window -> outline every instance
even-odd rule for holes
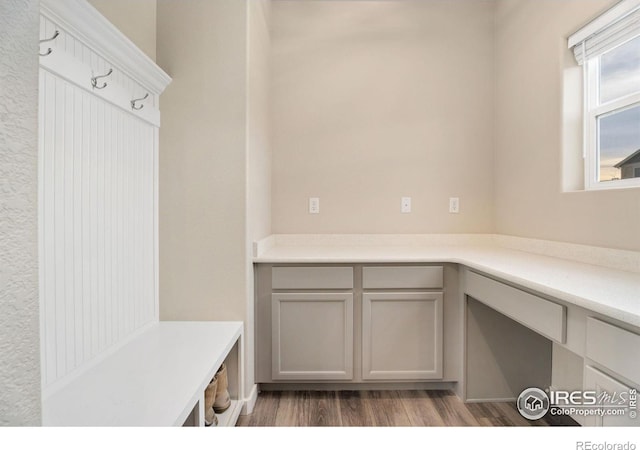
[[[569,41],[578,62],[584,69],[584,133],[585,189],[601,189],[640,186],[640,0],[624,0],[572,36]]]

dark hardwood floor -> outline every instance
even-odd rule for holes
[[[548,415],[544,418],[536,421],[529,421],[520,416],[513,403],[463,403],[452,391],[423,390],[421,391],[265,391],[260,393],[253,414],[240,417],[237,426],[260,426],[264,427],[281,426],[529,426],[578,425],[569,418],[559,418]]]

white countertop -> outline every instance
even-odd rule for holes
[[[114,353],[110,355],[64,387],[43,400],[43,426],[174,426],[183,424],[213,375],[233,346],[243,329],[243,322],[159,322]]]
[[[399,263],[407,262],[426,263],[456,263],[532,290],[590,310],[640,328],[640,273],[507,248],[495,243],[496,239],[484,235],[477,238],[463,239],[416,239],[416,245],[410,245],[405,239],[401,239],[403,245],[391,245],[393,240],[385,239],[385,245],[376,245],[375,237],[354,239],[355,245],[349,245],[349,239],[325,239],[311,235],[306,246],[304,237],[285,238],[264,240],[256,245],[255,263]],[[616,258],[616,250],[594,248],[591,254],[594,258]],[[635,268],[637,261],[635,252],[619,251],[622,256],[632,260],[631,268]],[[563,244],[549,243],[555,253],[561,252]],[[574,253],[589,254],[589,247],[584,251]]]

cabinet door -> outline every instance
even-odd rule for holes
[[[349,380],[353,378],[353,293],[273,293],[272,299],[272,380]]]
[[[600,371],[590,366],[585,366],[585,390],[592,390],[596,391],[599,397],[601,393],[605,392],[612,396],[616,393],[616,397],[622,393],[629,398],[631,388]],[[625,409],[623,414],[619,415],[599,416],[585,416],[585,425],[590,426],[640,426],[640,420],[636,417],[632,418],[630,414],[630,410]],[[632,410],[637,413],[636,409]]]
[[[407,293],[363,293],[363,326],[362,337],[363,369],[362,378],[366,380],[421,380],[442,378],[442,349],[443,293]]]

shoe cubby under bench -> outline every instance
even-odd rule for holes
[[[234,426],[241,411],[241,372],[243,328],[243,322],[177,322],[157,322],[118,348],[107,352],[104,356],[81,372],[73,376],[43,399],[43,425],[48,426],[204,426],[204,391],[218,369],[224,362],[227,366],[230,395],[233,403],[224,413],[218,415],[219,426]]]

